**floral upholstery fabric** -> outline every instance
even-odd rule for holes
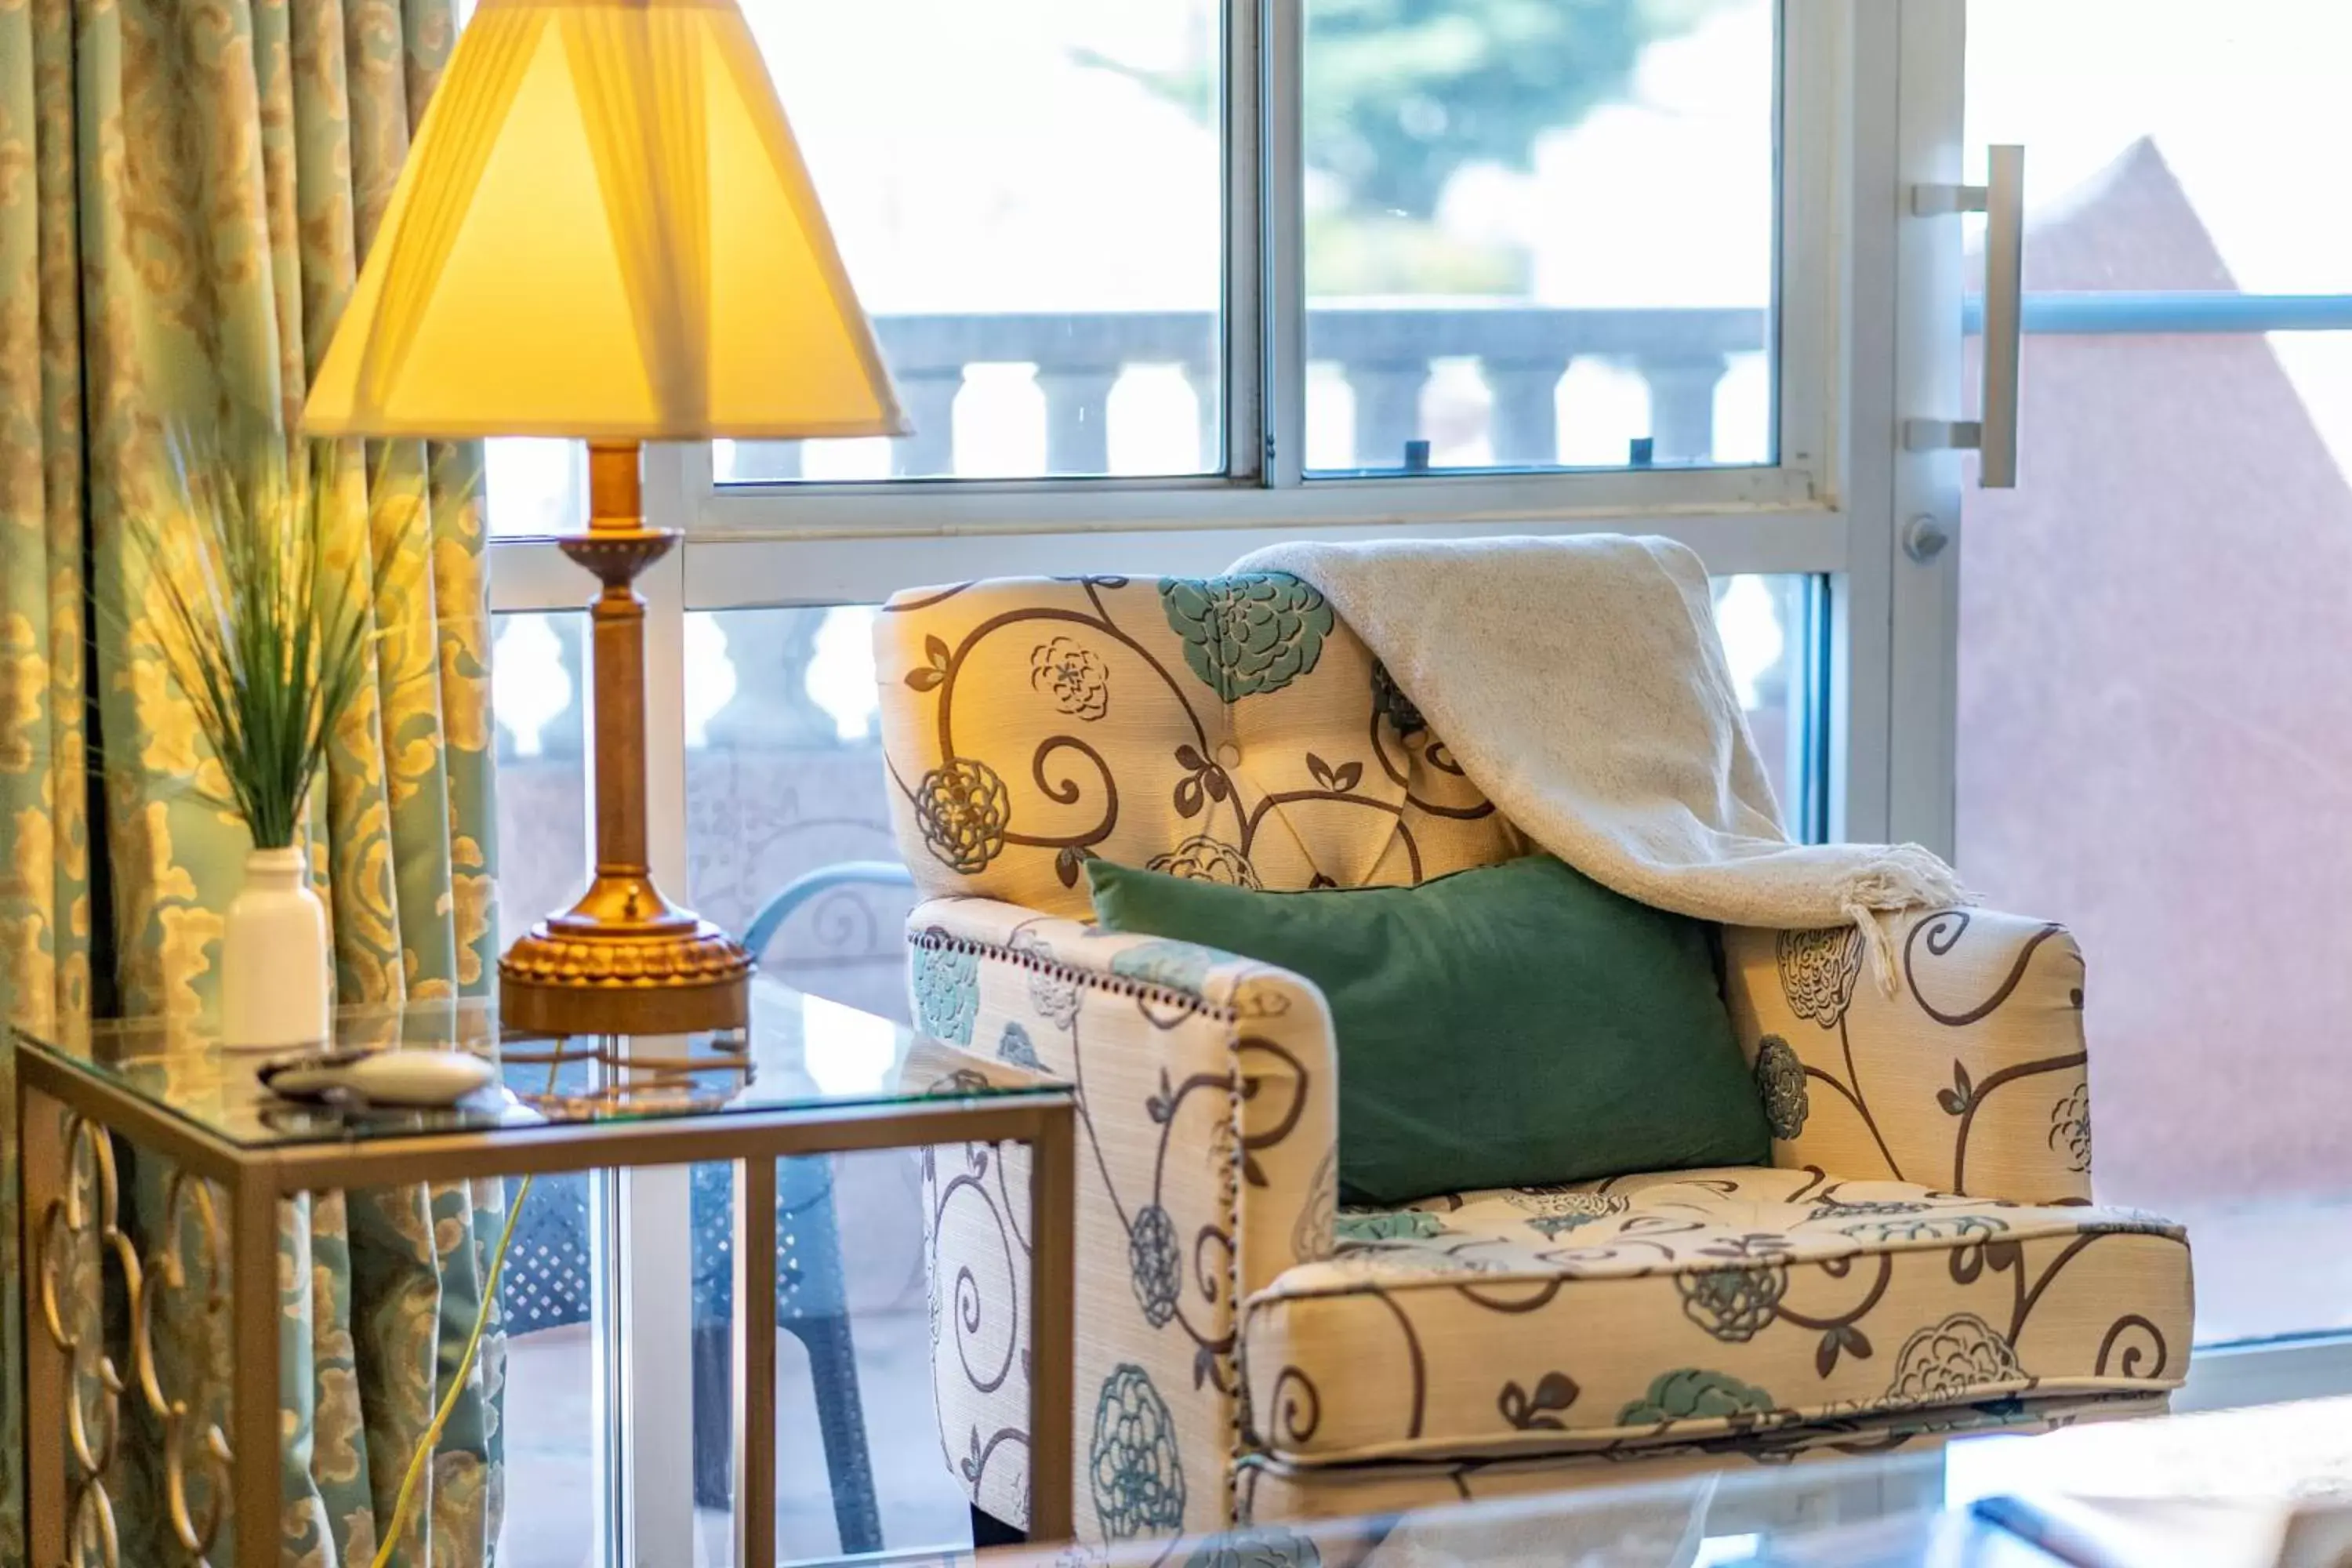
[[[1333,1256],[1291,1269],[1245,1304],[1242,1352],[1256,1449],[1294,1463],[1613,1449],[1773,1431],[1824,1419],[2055,1395],[2144,1394],[2180,1380],[2190,1325],[2188,1248],[2178,1228],[2132,1211],[2030,1206],[1942,1194],[1906,1183],[1836,1181],[1812,1170],[1727,1169],[1447,1196],[1399,1210],[1340,1214]]]
[[[2154,1218],[2091,1208],[2080,953],[2063,928],[1975,910],[1918,912],[1899,921],[1900,984],[1882,993],[1852,932],[1724,931],[1724,990],[1775,1134],[1774,1169],[1630,1178],[1538,1194],[1462,1194],[1397,1212],[1334,1217],[1337,1052],[1319,994],[1299,976],[1215,950],[1092,929],[1082,868],[1090,856],[1272,889],[1410,882],[1526,852],[1401,690],[1309,586],[1265,574],[1218,579],[1003,580],[901,594],[877,621],[882,726],[901,849],[929,900],[910,917],[910,983],[920,1027],[1073,1078],[1081,1103],[1075,1490],[1082,1535],[1112,1542],[1328,1510],[1320,1500],[1528,1474],[1570,1479],[1620,1457],[1657,1464],[1921,1440],[1973,1425],[2059,1421],[2159,1401],[2186,1370],[2190,1286],[2184,1238]],[[935,1150],[929,1174],[936,1387],[946,1450],[980,1507],[1016,1525],[1025,1520],[1025,1167],[1017,1151]]]
[[[1762,1090],[1780,1164],[1816,1166],[1849,1177],[1882,1177],[2027,1203],[2084,1203],[2091,1195],[2091,1131],[2083,1017],[2084,955],[2063,926],[1968,908],[1911,914],[1898,922],[1898,987],[1890,996],[1872,982],[1860,935],[1850,929],[1795,932],[1726,931],[1727,998]]]
[[[1191,944],[1111,934],[990,900],[927,902],[913,912],[912,991],[917,1025],[938,1037],[1070,1078],[1084,1085],[1079,1135],[1076,1505],[1086,1534],[1109,1542],[1217,1527],[1228,1519],[1224,1470],[1241,1426],[1236,1302],[1328,1248],[1335,1185],[1336,1110],[1328,1023],[1319,993],[1286,972]],[[936,1394],[948,1459],[982,1508],[1008,1521],[1026,1520],[1027,1152],[957,1144],[929,1152],[926,1160]]]
[[[898,833],[919,887],[927,895],[975,894],[1081,919],[1090,913],[1080,867],[1090,857],[1265,889],[1408,883],[1523,853],[1517,836],[1465,778],[1363,647],[1314,589],[1286,575],[1263,574],[1215,579],[1010,580],[900,595],[887,605],[876,629],[884,734]]]

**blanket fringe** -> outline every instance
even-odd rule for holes
[[[1840,889],[1841,915],[1856,926],[1869,944],[1874,976],[1883,994],[1894,996],[1900,987],[1894,929],[1895,916],[1915,908],[1943,908],[1973,901],[1955,872],[1939,858],[1917,844],[1888,845],[1867,864],[1846,878]]]

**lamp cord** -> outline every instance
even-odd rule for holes
[[[520,1211],[530,1192],[533,1178],[526,1174],[513,1197],[487,1274],[481,1298],[460,1362],[428,1427],[420,1439],[404,1476],[392,1515],[372,1563],[372,1568],[387,1568],[398,1545],[422,1476],[463,1391],[479,1351]],[[546,1093],[554,1094],[560,1063],[551,1063]]]

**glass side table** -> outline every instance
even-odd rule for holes
[[[1029,1143],[1033,1299],[1030,1432],[1033,1537],[1056,1541],[1070,1536],[1075,1100],[1068,1084],[838,1008],[813,1010],[788,986],[756,979],[751,1028],[737,1037],[544,1038],[503,1035],[488,1002],[436,1001],[339,1012],[336,1046],[389,1049],[457,1046],[555,1083],[558,1064],[594,1062],[590,1091],[539,1094],[515,1072],[446,1111],[300,1106],[269,1096],[255,1075],[268,1056],[226,1052],[198,1026],[157,1020],[73,1025],[47,1041],[12,1032],[19,1083],[28,1547],[39,1563],[115,1563],[112,1500],[125,1402],[144,1401],[167,1432],[159,1511],[193,1556],[205,1557],[226,1517],[271,1521],[268,1529],[236,1532],[236,1568],[275,1568],[279,1554],[278,1203],[297,1193],[604,1168],[734,1163],[734,1301],[775,1300],[777,1250],[742,1238],[774,1234],[779,1157],[971,1142]],[[196,1310],[229,1311],[229,1429],[187,1430],[172,1407],[203,1413],[202,1391],[163,1388],[149,1334],[163,1294],[199,1294],[162,1247],[142,1258],[125,1232],[110,1133],[173,1165],[159,1235],[197,1225],[213,1269]],[[775,1460],[772,1414],[776,1363],[774,1312],[736,1311],[736,1563],[767,1568],[775,1563]],[[67,1321],[65,1271],[95,1254],[119,1269],[128,1298],[121,1360],[100,1325]]]

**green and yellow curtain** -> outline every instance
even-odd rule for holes
[[[209,760],[147,637],[121,519],[156,500],[165,431],[176,425],[290,428],[457,26],[450,0],[0,0],[0,1005],[35,1031],[81,1011],[198,1011],[211,1003],[222,914],[240,879],[245,833],[191,791]],[[313,814],[312,868],[333,918],[340,994],[352,1001],[486,990],[492,978],[491,746],[481,529],[468,453],[396,449],[378,457],[408,478],[351,511],[352,559],[393,536],[402,543],[376,597],[378,684],[341,729],[330,788]],[[501,1196],[496,1184],[324,1195],[284,1211],[286,1459],[283,1557],[301,1564],[363,1564],[473,1317]],[[428,1498],[401,1560],[440,1564],[482,1562],[499,1529],[498,1355],[487,1353],[430,1468]],[[13,1363],[0,1363],[0,1562],[22,1562],[18,1397]],[[0,1268],[16,1279],[13,1147],[0,1184]],[[0,1059],[0,1127],[13,1127],[13,1086]],[[12,1357],[18,1335],[12,1283],[0,1343]]]

